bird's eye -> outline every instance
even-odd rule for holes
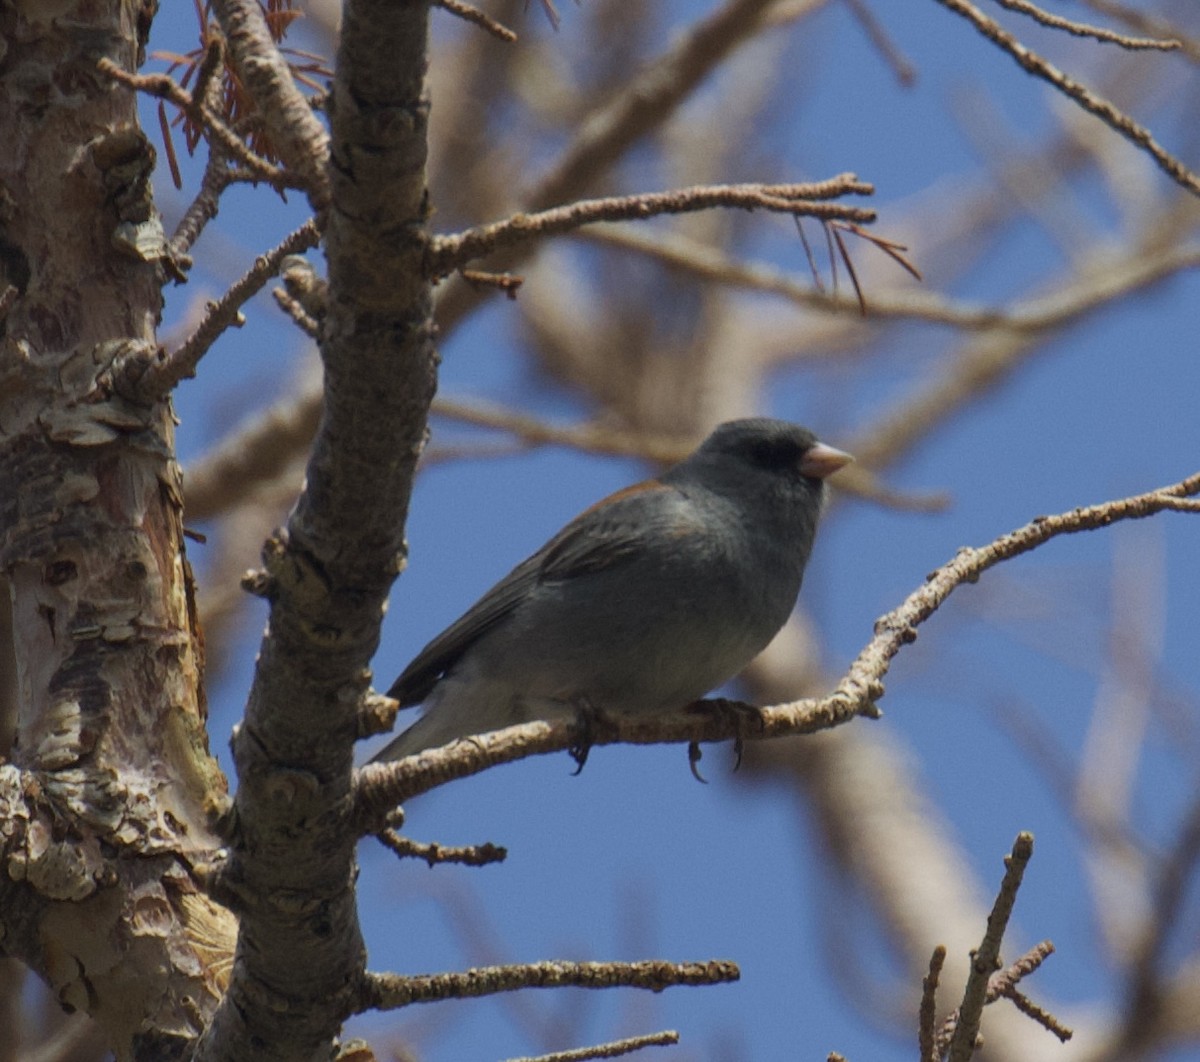
[[[755,445],[750,455],[751,460],[758,466],[769,470],[795,468],[802,456],[804,450],[791,440],[782,439],[780,440],[764,440]]]

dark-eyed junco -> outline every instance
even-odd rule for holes
[[[387,691],[404,706],[425,702],[424,715],[377,754],[375,760],[393,760],[458,739],[530,720],[569,717],[588,709],[606,713],[651,713],[682,708],[739,673],[778,632],[794,608],[825,495],[824,479],[853,458],[820,442],[806,428],[766,418],[731,421],[718,426],[694,453],[659,476],[621,490],[586,510],[491,589],[458,620],[429,643]]]

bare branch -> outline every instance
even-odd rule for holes
[[[1189,887],[1193,882],[1195,868],[1200,864],[1200,798],[1196,798],[1180,826],[1178,838],[1161,866],[1150,910],[1150,920],[1138,945],[1129,969],[1129,1008],[1126,1027],[1121,1031],[1120,1046],[1123,1051],[1138,1052],[1151,1034],[1150,1026],[1161,1009],[1160,999],[1164,983],[1163,958],[1170,941],[1170,934],[1181,918]]]
[[[297,181],[288,171],[271,163],[251,150],[240,136],[232,129],[200,98],[189,93],[168,76],[159,74],[141,75],[129,73],[106,57],[97,62],[97,69],[112,79],[133,89],[170,102],[188,114],[218,142],[223,150],[256,175],[258,179],[277,189],[297,186]]]
[[[366,974],[357,1013],[368,1009],[393,1010],[416,1004],[451,999],[472,998],[528,988],[580,987],[587,988],[634,987],[656,992],[678,985],[709,985],[737,981],[741,974],[736,964],[725,959],[700,963],[673,963],[662,961],[618,962],[545,962],[473,968],[463,972],[417,976],[371,973]]]
[[[1194,62],[1200,63],[1200,41],[1183,33],[1180,27],[1164,18],[1159,14],[1145,11],[1115,0],[1079,0],[1083,5],[1124,25],[1141,33],[1163,39],[1174,39],[1180,41],[1186,55]]]
[[[993,998],[1002,995],[1008,996],[1023,979],[1036,971],[1055,950],[1053,943],[1045,939],[1032,948],[1006,969],[993,974],[989,982],[989,993]]]
[[[516,33],[478,8],[458,0],[434,0],[435,4],[452,14],[483,29],[506,43],[515,43],[519,38]]]
[[[1043,25],[1064,31],[1075,36],[1092,38],[1102,42],[1113,43],[1130,50],[1147,50],[1170,51],[1179,50],[1183,43],[1176,39],[1138,38],[1072,20],[1049,13],[1027,0],[995,0],[1001,6],[1028,16]]]
[[[623,156],[631,145],[663,123],[724,58],[742,43],[762,30],[774,5],[773,0],[730,0],[675,39],[666,53],[651,58],[620,92],[581,122],[577,136],[530,197],[527,208],[537,211],[572,199]]]
[[[983,949],[973,953],[968,993],[978,992],[980,978],[987,981],[982,1000],[973,998],[971,1013],[982,1014],[982,1008],[1002,998],[1010,999],[1019,1011],[1053,1034],[1064,1043],[1073,1038],[1073,1031],[1064,1025],[1050,1012],[1033,1002],[1015,987],[1022,979],[1037,970],[1055,949],[1050,941],[1042,941],[1006,969],[993,973],[990,978],[984,978],[980,959]],[[949,1054],[951,1060],[958,1035],[971,1036],[971,1046],[958,1056],[965,1062],[971,1057],[979,1042],[977,1016],[973,1033],[962,1033],[962,1014],[967,1006],[965,998],[963,1007],[955,1010],[945,1021],[928,1054],[922,1053],[922,1062],[938,1062]],[[1008,869],[988,925],[988,936],[993,934],[993,921],[1003,898],[1009,907],[1003,918],[1008,919],[1023,868],[1014,874],[1012,856],[1005,860]],[[995,941],[997,949],[1004,930],[1002,926]],[[1018,837],[1017,845],[1030,835],[1023,834]]]
[[[1104,122],[1116,132],[1145,151],[1169,177],[1194,195],[1200,195],[1200,177],[1160,145],[1149,131],[1110,102],[1095,94],[1083,84],[1071,78],[1039,55],[1023,45],[1012,35],[967,0],[935,0],[940,4],[971,22],[980,33],[1007,53],[1027,72],[1047,82]]]
[[[1033,1002],[1015,987],[1021,980],[1037,970],[1040,966],[1055,950],[1053,944],[1047,940],[1036,945],[1008,968],[993,975],[988,985],[988,1004],[1002,997],[1010,1000],[1023,1013],[1064,1042],[1069,1041],[1073,1036],[1073,1030],[1062,1025],[1054,1015]]]
[[[228,165],[228,156],[216,143],[209,143],[209,155],[199,190],[182,216],[170,241],[171,253],[177,258],[187,253],[194,244],[208,222],[212,221],[218,214],[220,197],[232,182]]]
[[[697,211],[719,207],[753,210],[758,208],[801,216],[869,222],[876,218],[872,210],[819,202],[846,194],[871,195],[874,189],[848,173],[827,181],[810,184],[752,184],[701,186],[665,192],[585,200],[531,214],[520,214],[452,236],[435,237],[430,244],[427,267],[430,279],[445,277],[468,262],[498,250],[568,232],[590,224]]]
[[[589,717],[586,738],[591,745],[713,742],[745,737],[756,739],[814,732],[841,726],[857,716],[878,717],[877,702],[884,694],[883,679],[900,648],[916,640],[918,626],[930,617],[960,584],[975,582],[989,568],[1045,544],[1060,535],[1104,528],[1122,520],[1145,518],[1170,508],[1170,499],[1200,493],[1199,472],[1167,488],[1040,518],[981,547],[961,549],[953,559],[929,575],[925,584],[875,624],[875,632],[831,694],[768,707],[740,706],[758,712],[759,726],[749,735],[729,711],[703,711],[707,702],[652,718],[626,715]],[[392,763],[366,765],[356,773],[357,819],[361,833],[376,833],[383,818],[396,804],[453,780],[522,758],[578,747],[581,735],[574,721],[531,722],[467,739]]]
[[[1165,506],[1175,511],[1186,512],[1196,512],[1200,511],[1200,499],[1169,497],[1164,499]]]
[[[211,304],[207,314],[190,337],[174,351],[164,356],[156,354],[149,359],[140,356],[127,358],[116,370],[119,389],[132,389],[145,398],[163,396],[184,379],[193,377],[199,361],[223,332],[237,323],[241,307],[269,282],[278,270],[280,262],[288,255],[316,246],[321,239],[315,221],[311,219],[284,239],[281,243],[257,259],[249,271],[241,278],[216,302]]]
[[[901,53],[895,43],[890,39],[881,23],[863,0],[845,0],[846,6],[858,22],[867,38],[883,58],[892,71],[899,85],[908,88],[916,82],[916,70],[912,63]]]
[[[460,847],[445,846],[435,843],[420,843],[404,837],[391,828],[380,831],[376,836],[381,842],[400,858],[417,858],[426,861],[430,867],[440,863],[455,863],[472,866],[481,866],[504,861],[507,857],[507,849],[490,843]]]
[[[329,102],[330,137],[298,91],[265,28],[259,0],[215,0],[233,59],[282,159],[306,177],[307,194],[319,213],[331,293],[322,331],[321,354],[324,377],[321,418],[300,493],[285,525],[264,546],[270,614],[241,723],[230,742],[239,779],[232,816],[238,824],[227,849],[230,879],[253,882],[256,895],[270,899],[239,908],[239,946],[228,989],[193,1052],[203,1062],[237,1056],[239,1045],[254,1042],[258,1058],[279,1060],[324,1056],[358,993],[365,954],[353,886],[355,834],[348,828],[353,747],[388,590],[404,563],[407,510],[437,370],[429,286],[421,274],[427,216],[429,6],[352,0],[342,5],[337,69]],[[303,987],[284,998],[301,966]],[[328,159],[330,139],[337,144],[337,166]]]
[[[1003,329],[1015,332],[1035,332],[1062,325],[1125,294],[1171,274],[1200,265],[1200,245],[1182,244],[1151,252],[1139,247],[1126,257],[1089,261],[1076,280],[1048,293],[1017,301],[1007,308],[967,303],[920,291],[881,290],[871,292],[870,317],[923,320],[966,329]],[[645,229],[626,223],[579,231],[571,237],[637,252],[711,281],[776,294],[804,308],[859,317],[860,308],[856,299],[833,296],[765,263],[739,261],[712,247],[679,233]]]
[[[259,0],[214,0],[213,8],[224,32],[231,57],[243,84],[258,106],[258,117],[269,134],[272,146],[288,167],[300,176],[314,211],[321,218],[329,204],[331,193],[327,168],[329,157],[329,135],[295,85],[291,71],[270,34]]]
[[[922,995],[919,1013],[919,1062],[941,1062],[937,1044],[936,1015],[936,992],[948,950],[942,945],[938,945],[932,953],[927,974],[923,980]]]
[[[632,146],[667,121],[712,71],[745,41],[770,28],[770,17],[781,5],[775,0],[730,0],[677,36],[663,53],[652,57],[617,93],[585,116],[560,158],[523,201],[526,211],[542,210],[574,200],[610,172]],[[465,283],[452,281],[441,287],[437,307],[439,326],[446,332],[484,297],[484,292]],[[495,267],[513,270],[531,247],[525,244],[513,247]],[[823,0],[804,0],[796,17],[818,7]]]
[[[319,322],[308,314],[301,302],[282,288],[272,290],[272,296],[280,307],[302,331],[312,339],[317,339],[319,335]]]
[[[1088,263],[1078,278],[1049,293],[1018,303],[1000,326],[983,331],[949,367],[940,368],[935,378],[915,393],[900,400],[892,411],[884,411],[867,432],[846,442],[847,448],[866,467],[884,468],[906,452],[910,446],[964,407],[969,400],[988,394],[1038,350],[1048,328],[1069,323],[1111,302],[1119,294],[1140,290],[1173,273],[1200,263],[1200,245],[1185,245],[1149,255],[1139,251],[1114,261]],[[881,298],[873,295],[872,309],[879,313]]]
[[[530,1057],[512,1058],[505,1062],[588,1062],[588,1060],[620,1057],[651,1046],[667,1046],[679,1043],[679,1033],[673,1030],[665,1030],[660,1032],[627,1038],[587,1047]]]
[[[1003,938],[1012,912],[1025,870],[1033,851],[1033,838],[1031,834],[1021,832],[1014,843],[1010,856],[1005,859],[1006,871],[989,918],[985,934],[979,947],[972,957],[971,970],[948,1047],[949,1062],[968,1062],[974,1053],[983,1009],[987,1002],[988,988],[993,972],[999,968],[999,956]]]

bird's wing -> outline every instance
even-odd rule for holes
[[[419,703],[424,700],[438,680],[461,656],[469,646],[513,611],[536,583],[540,559],[540,551],[518,565],[457,620],[438,635],[412,660],[388,691],[388,695],[400,701],[402,707]]]
[[[539,559],[538,580],[542,582],[567,580],[576,576],[611,568],[645,551],[648,532],[660,530],[664,523],[681,524],[681,532],[687,529],[687,520],[679,520],[686,500],[682,490],[653,478],[634,485],[609,496],[583,512],[567,525],[535,555]]]
[[[457,620],[436,637],[418,654],[387,692],[404,706],[421,703],[438,681],[476,641],[515,610],[537,585],[613,568],[635,557],[644,547],[647,522],[663,516],[686,499],[679,489],[652,479],[614,494],[577,516],[537,552],[518,565]],[[662,491],[664,505],[648,507],[657,512],[647,513],[645,493]]]

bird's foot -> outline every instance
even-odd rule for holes
[[[572,702],[575,710],[574,739],[568,751],[577,765],[572,775],[578,776],[586,763],[598,731],[602,729],[607,721],[603,711],[586,698],[581,697]]]
[[[689,706],[690,710],[712,714],[719,718],[732,721],[736,729],[736,735],[734,739],[735,771],[741,767],[745,735],[753,733],[760,735],[765,731],[765,725],[761,712],[757,707],[740,702],[721,698],[713,698],[697,701]],[[692,773],[701,782],[706,781],[699,774],[697,767],[701,754],[698,742],[692,742],[689,746],[689,762]]]

